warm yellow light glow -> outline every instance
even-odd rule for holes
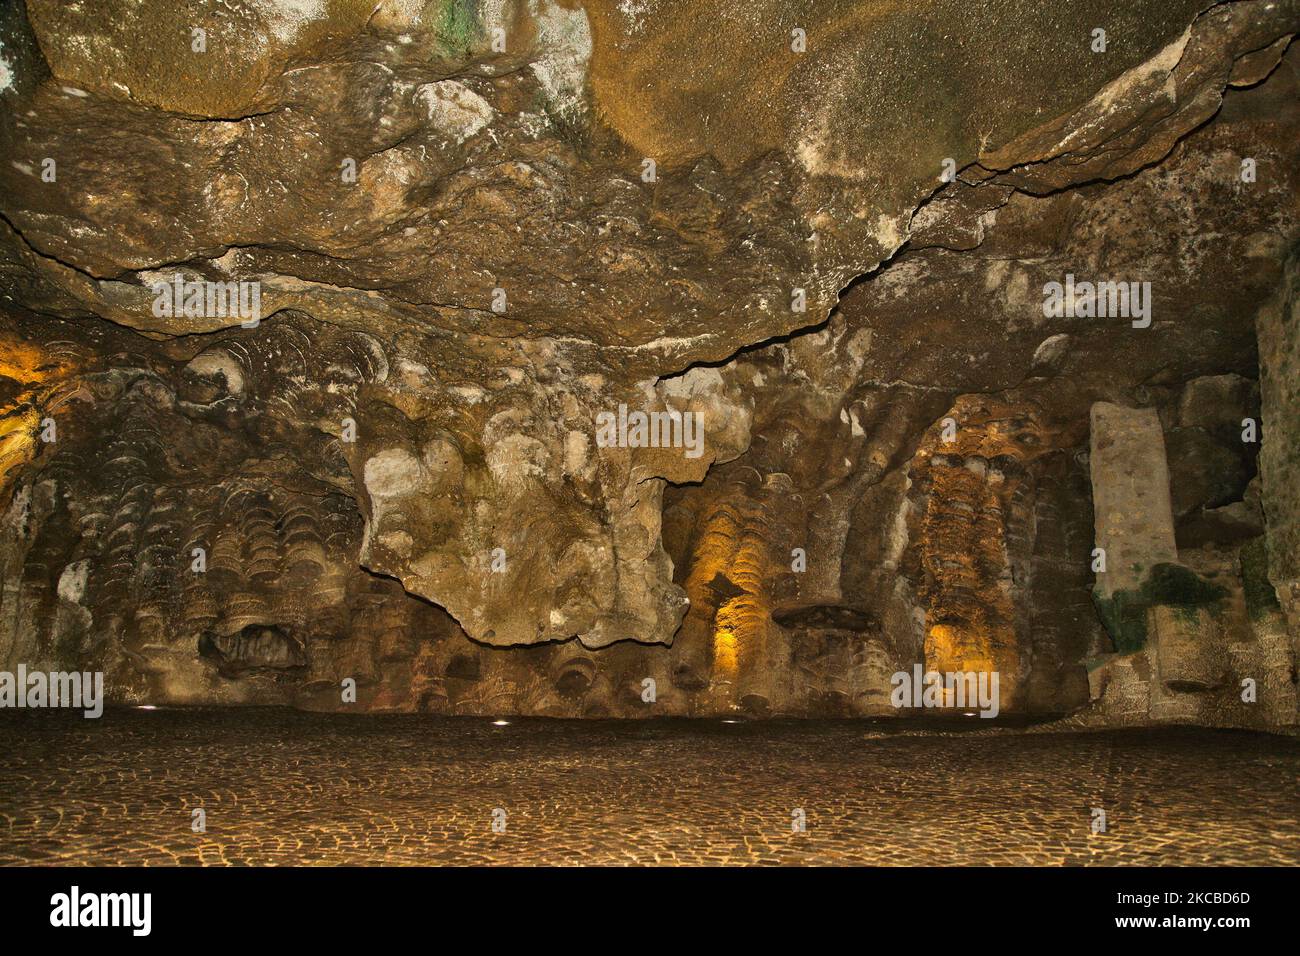
[[[5,490],[9,477],[21,466],[34,458],[38,451],[37,434],[42,419],[48,410],[57,407],[56,397],[60,389],[67,384],[64,380],[73,367],[69,362],[47,354],[34,345],[11,336],[0,335],[0,378],[18,383],[19,389],[6,406],[0,406],[0,493]]]
[[[986,636],[949,625],[935,625],[929,629],[925,644],[925,661],[927,669],[939,672],[985,672],[996,670],[997,666],[988,652],[989,642]]]
[[[720,693],[738,698],[744,695],[749,673],[761,663],[768,628],[772,627],[770,616],[769,584],[779,573],[770,566],[769,529],[771,509],[765,507],[762,489],[738,483],[733,494],[726,496],[705,520],[693,549],[691,571],[684,585],[692,604],[685,628],[698,627],[700,635],[711,642],[711,678]]]
[[[736,671],[738,662],[737,653],[737,639],[733,630],[719,627],[715,630],[713,640],[714,648],[714,671],[729,675]]]
[[[39,426],[39,414],[32,407],[10,412],[0,411],[0,480],[11,469],[31,459],[36,451],[36,433]]]
[[[30,385],[40,383],[51,377],[52,370],[45,365],[50,360],[40,349],[31,344],[9,336],[0,336],[0,376],[12,379],[24,385]]]

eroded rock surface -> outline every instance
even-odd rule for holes
[[[286,702],[309,708],[572,715],[892,713],[891,676],[912,669],[999,672],[1004,711],[1086,712],[1102,720],[1184,719],[1271,726],[1296,723],[1295,281],[1300,127],[1296,0],[1109,4],[802,2],[467,0],[74,4],[26,0],[0,16],[0,483],[0,664],[99,666],[115,701]],[[1117,410],[1142,422],[1131,443],[1107,444]],[[1246,677],[1259,688],[1254,704],[1235,700]],[[1134,508],[1115,504],[1125,474]]]

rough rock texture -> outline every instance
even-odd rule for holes
[[[1300,236],[1297,0],[1027,6],[1010,0],[902,5],[866,0],[735,5],[707,0],[324,0],[77,4],[29,0],[0,10],[0,665],[99,666],[114,701],[287,702],[308,708],[573,715],[892,713],[890,676],[901,669],[999,671],[1003,710],[1067,713],[1088,703],[1094,719],[1286,724],[1296,721],[1295,281],[1285,266]],[[1147,441],[1109,463],[1091,408],[1139,408]],[[1158,536],[1108,501],[1124,472],[1162,503]],[[1107,310],[1117,300],[1072,282],[1150,283],[1146,317]],[[1092,599],[1092,548],[1109,549],[1101,598],[1136,594],[1117,615]],[[1258,704],[1225,705],[1244,676],[1258,680]],[[1045,308],[1049,285],[1070,277],[1060,311]],[[1243,418],[1257,419],[1262,443],[1242,440]]]
[[[1170,464],[1174,489],[1204,487],[1206,474],[1219,475],[1232,470],[1207,468],[1206,460],[1252,458],[1258,435],[1245,428],[1255,413],[1255,389],[1249,381],[1232,375],[1195,378],[1157,409],[1127,409],[1101,404],[1094,406],[1092,470],[1099,540],[1117,541],[1103,532],[1121,525],[1124,560],[1098,573],[1094,599],[1117,653],[1100,655],[1089,662],[1095,706],[1080,716],[1086,722],[1103,724],[1147,719],[1255,726],[1294,724],[1296,703],[1295,654],[1274,589],[1268,583],[1259,495],[1249,486],[1240,488],[1232,505],[1201,507],[1200,515],[1181,523],[1173,546],[1173,512],[1168,497],[1131,483],[1132,473],[1113,460],[1121,443],[1133,443],[1124,460],[1149,459],[1141,475],[1163,474],[1164,437],[1195,431],[1203,436],[1203,457]],[[1171,423],[1162,434],[1160,421]]]
[[[1288,262],[1282,285],[1274,299],[1265,304],[1258,316],[1263,407],[1268,424],[1260,454],[1260,470],[1264,487],[1270,579],[1284,606],[1294,634],[1300,630],[1300,517],[1296,511],[1300,503],[1300,484],[1296,480],[1296,470],[1300,465],[1300,363],[1300,312],[1296,311],[1300,295],[1300,265],[1294,257]]]
[[[1113,600],[1116,592],[1137,590],[1153,567],[1177,560],[1168,468],[1160,419],[1155,409],[1130,409],[1108,403],[1098,403],[1092,407],[1090,460],[1097,545],[1101,553],[1097,557],[1097,589],[1100,599]]]

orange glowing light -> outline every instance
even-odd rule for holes
[[[738,662],[738,642],[735,632],[727,628],[719,628],[714,631],[713,642],[714,664],[715,671],[725,674],[732,674],[737,670]]]

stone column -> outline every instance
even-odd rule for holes
[[[1155,409],[1135,409],[1098,401],[1091,409],[1091,443],[1090,458],[1096,546],[1106,551],[1106,572],[1097,574],[1097,591],[1102,598],[1109,599],[1118,591],[1138,591],[1153,565],[1178,561],[1165,448],[1161,423]]]

